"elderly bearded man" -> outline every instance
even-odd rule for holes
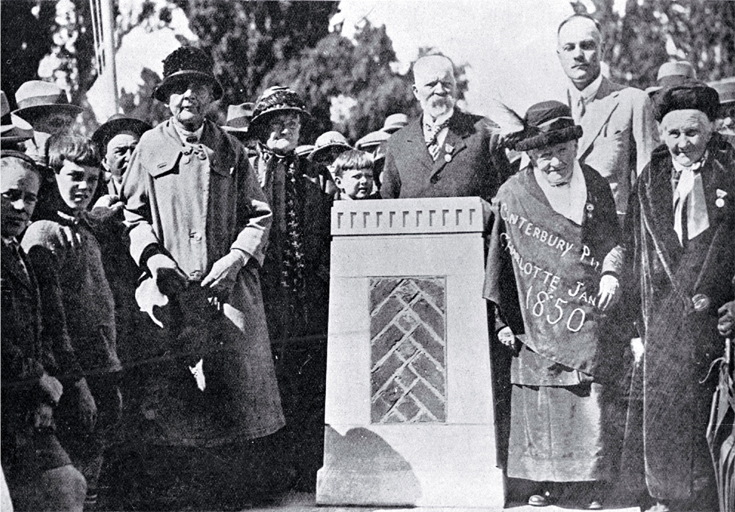
[[[618,275],[623,265],[619,226],[612,195],[606,181],[593,169],[575,161],[577,141],[583,130],[572,121],[567,105],[550,100],[530,107],[526,115],[527,131],[515,149],[526,152],[532,164],[508,180],[498,192],[492,206],[493,218],[488,253],[485,297],[497,305],[499,311],[496,331],[500,342],[517,350],[511,365],[512,398],[507,476],[535,482],[536,492],[529,497],[529,505],[545,506],[562,492],[572,492],[590,509],[602,508],[603,482],[611,479],[615,436],[608,413],[611,408],[608,383],[615,382],[615,369],[620,367],[624,345],[617,326]]]
[[[124,175],[121,194],[129,227],[131,257],[150,275],[147,286],[148,295],[168,297],[168,321],[158,338],[147,341],[159,344],[159,362],[148,365],[149,377],[139,409],[144,440],[154,444],[177,447],[198,447],[223,469],[220,480],[233,486],[226,494],[238,488],[231,469],[244,463],[233,459],[247,452],[248,441],[274,433],[285,424],[272,359],[258,272],[262,263],[272,215],[248,160],[245,146],[203,117],[209,104],[222,96],[222,88],[212,74],[212,61],[202,50],[183,46],[164,59],[164,80],[153,93],[155,98],[167,104],[173,116],[142,136]]]
[[[573,15],[561,23],[558,29],[557,54],[563,69],[569,79],[568,100],[575,122],[583,128],[583,134],[578,144],[577,158],[600,173],[610,183],[619,218],[624,215],[632,185],[650,159],[650,155],[657,143],[657,133],[650,100],[644,91],[614,83],[601,75],[601,61],[604,49],[603,37],[598,23],[591,17],[584,15]]]
[[[498,188],[510,173],[510,167],[500,140],[500,127],[488,119],[459,111],[455,106],[457,90],[453,64],[449,58],[439,55],[431,55],[417,60],[413,67],[414,80],[413,91],[421,106],[422,116],[392,135],[388,142],[380,192],[383,198],[479,196],[487,201],[491,200]]]

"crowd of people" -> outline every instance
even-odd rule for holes
[[[488,202],[486,297],[489,305],[490,352],[504,472],[530,505],[542,507],[571,495],[577,505],[600,510],[614,487],[652,511],[715,511],[725,503],[706,435],[715,383],[709,368],[723,354],[735,320],[735,140],[729,132],[735,101],[733,80],[712,87],[696,79],[691,64],[664,63],[657,83],[646,91],[615,84],[600,73],[604,43],[599,24],[587,15],[574,15],[558,26],[558,58],[569,80],[567,102],[545,101],[532,105],[513,127],[458,110],[453,62],[443,55],[424,56],[413,65],[413,91],[423,114],[413,121],[398,112],[353,145],[339,132],[325,132],[311,145],[300,144],[310,115],[301,97],[289,87],[271,86],[255,102],[229,106],[226,126],[217,125],[204,115],[223,93],[208,55],[193,47],[181,47],[168,55],[154,98],[166,104],[172,116],[154,128],[140,120],[115,114],[88,139],[74,129],[80,108],[69,103],[65,92],[53,83],[31,80],[17,89],[15,112],[2,94],[2,469],[15,510],[93,510],[110,449],[126,443],[140,451],[139,464],[164,460],[166,476],[136,468],[148,485],[185,472],[201,452],[216,462],[204,482],[239,508],[250,486],[284,490],[300,471],[312,487],[319,462],[304,460],[304,443],[320,442],[299,434],[305,428],[300,394],[314,391],[286,389],[277,368],[276,342],[315,340],[327,335],[329,279],[330,209],[335,200],[478,196]],[[250,480],[237,473],[254,458],[268,459]]]

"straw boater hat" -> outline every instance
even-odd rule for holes
[[[545,101],[531,106],[526,113],[524,120],[525,129],[519,141],[515,143],[514,150],[519,151],[526,151],[578,139],[583,135],[582,127],[575,124],[569,106],[557,101]]]
[[[408,123],[408,118],[405,114],[399,113],[389,115],[385,120],[384,124],[381,130],[389,134],[391,134],[406,126]]]
[[[213,71],[213,62],[203,50],[189,46],[184,46],[175,50],[163,60],[163,81],[154,89],[153,98],[163,102],[168,102],[172,86],[198,80],[212,84],[214,100],[222,98],[223,91],[221,86],[214,76]]]
[[[111,139],[121,132],[131,132],[135,134],[139,137],[144,133],[152,128],[149,124],[143,121],[120,114],[115,114],[109,118],[107,122],[100,126],[92,135],[92,139],[98,147],[101,155],[105,154],[107,149],[107,145]]]
[[[715,89],[718,93],[721,105],[729,105],[735,103],[735,76],[718,81],[709,83],[709,86]]]
[[[224,131],[231,133],[240,133],[244,134],[248,132],[250,122],[253,116],[254,104],[250,102],[246,102],[238,105],[229,105],[228,110],[226,124],[221,127]]]
[[[15,144],[30,139],[33,135],[32,127],[27,122],[11,113],[8,101],[4,91],[0,91],[0,105],[1,109],[0,134],[0,138],[3,144]]]
[[[322,134],[316,139],[313,150],[309,156],[309,159],[313,159],[331,148],[340,148],[345,151],[352,149],[354,149],[348,142],[344,135],[336,131],[329,131]]]
[[[302,157],[306,157],[313,151],[314,147],[314,145],[308,144],[304,145],[300,145],[296,147],[295,151],[294,151],[296,155]]]
[[[681,84],[662,89],[656,96],[654,100],[654,113],[655,119],[660,123],[669,112],[677,110],[698,110],[706,114],[712,122],[717,118],[719,107],[719,96],[717,91],[703,82],[695,80],[690,80]]]
[[[67,114],[74,118],[84,110],[76,105],[70,105],[66,92],[54,83],[34,80],[23,83],[17,90],[15,96],[18,107],[13,113],[32,124],[35,119],[42,115],[52,112],[58,112]]]
[[[293,112],[299,114],[302,120],[302,124],[309,120],[311,116],[306,109],[306,107],[300,96],[294,91],[286,87],[280,86],[269,87],[256,101],[252,119],[250,123],[250,130],[257,135],[263,135],[258,133],[266,125],[268,120],[274,115],[286,112]]]
[[[370,152],[381,146],[383,144],[390,138],[390,133],[386,132],[382,129],[367,134],[361,138],[356,143],[356,148],[360,150]]]

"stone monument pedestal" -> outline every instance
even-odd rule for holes
[[[321,505],[357,505],[476,508],[503,510],[504,496],[502,471],[496,466],[496,448],[486,307],[482,294],[484,274],[483,201],[478,198],[433,198],[425,199],[346,201],[336,203],[332,211],[332,230],[329,333],[328,342],[324,464],[317,477],[317,503]]]

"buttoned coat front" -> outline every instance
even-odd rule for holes
[[[271,354],[257,267],[262,264],[271,221],[271,213],[242,145],[211,122],[206,121],[200,142],[193,145],[182,142],[170,119],[143,135],[132,157],[123,182],[121,197],[126,204],[125,217],[129,226],[130,254],[139,265],[144,250],[152,244],[171,257],[190,280],[187,290],[171,301],[172,321],[158,340],[139,340],[140,343],[159,343],[157,364],[152,363],[141,384],[144,395],[138,407],[143,414],[142,429],[162,443],[210,446],[267,435],[281,428],[284,422]],[[200,284],[215,262],[236,248],[252,257],[240,272],[228,299],[215,311]],[[205,391],[199,390],[188,369],[200,358],[204,359]],[[146,429],[146,421],[153,421],[158,428]]]
[[[489,119],[455,110],[448,126],[448,131],[436,161],[432,160],[425,143],[421,118],[417,119],[391,136],[387,144],[385,165],[382,177],[381,196],[387,198],[479,196],[489,202],[511,172],[509,163],[500,142],[499,127]]]
[[[650,160],[652,152],[658,144],[657,128],[653,113],[651,100],[644,91],[614,83],[602,76],[602,81],[597,93],[592,101],[586,104],[584,114],[578,122],[584,131],[578,142],[578,160],[594,169],[607,180],[611,187],[616,205],[616,209],[619,214],[625,214],[632,184]]]

